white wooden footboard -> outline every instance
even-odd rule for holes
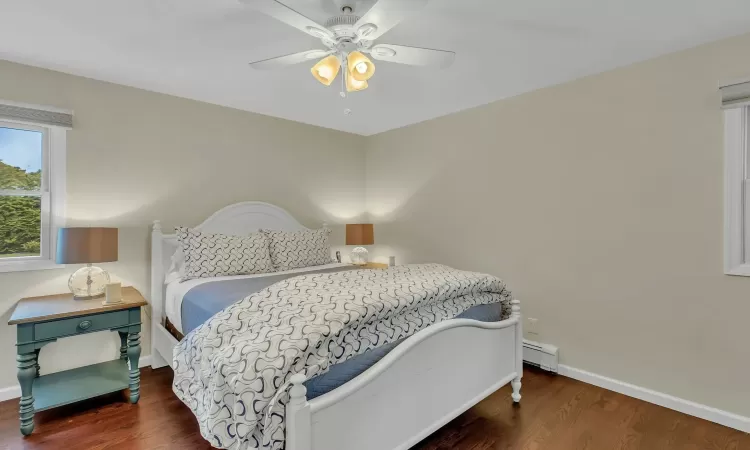
[[[305,400],[304,376],[295,375],[287,411],[286,450],[384,450],[407,449],[507,383],[513,382],[513,401],[520,401],[520,379],[522,375],[522,334],[519,301],[513,300],[513,311],[510,319],[500,322],[482,322],[466,319],[445,321],[430,327],[409,338],[361,375],[331,392],[310,401]]]

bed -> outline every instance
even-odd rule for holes
[[[290,398],[286,405],[286,450],[403,449],[410,447],[503,385],[512,383],[514,401],[520,401],[522,366],[522,340],[519,302],[512,299],[510,316],[500,321],[500,311],[489,307],[468,310],[457,318],[430,325],[400,342],[362,354],[332,367],[329,372],[308,380],[300,374],[291,376]],[[174,366],[173,351],[179,340],[166,328],[169,322],[180,337],[224,305],[218,298],[231,299],[234,291],[241,292],[247,283],[257,283],[253,276],[234,277],[165,284],[165,276],[177,243],[174,235],[163,234],[158,221],[154,223],[152,238],[152,367]],[[254,232],[261,228],[288,231],[306,229],[284,210],[273,205],[257,202],[245,202],[226,207],[214,214],[196,228],[206,232],[239,235]],[[354,269],[348,265],[332,264],[302,271],[318,270],[334,272]],[[275,277],[294,276],[276,273]]]

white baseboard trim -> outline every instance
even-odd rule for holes
[[[139,368],[143,368],[149,366],[150,368],[152,359],[151,355],[147,355],[139,358]]]
[[[21,397],[21,390],[19,385],[14,385],[3,388],[0,388],[0,402],[17,398]],[[147,355],[139,358],[139,368],[147,367],[151,365],[151,355]]]
[[[4,401],[20,397],[21,393],[20,386],[16,385],[15,386],[11,386],[3,388],[0,388],[0,401]]]
[[[689,415],[745,432],[750,433],[750,417],[746,417],[704,405],[656,391],[634,385],[587,371],[560,364],[558,368],[558,374],[606,389],[680,412]]]

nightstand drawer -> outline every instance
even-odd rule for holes
[[[97,331],[119,326],[126,326],[130,323],[128,319],[129,315],[128,310],[119,310],[110,312],[72,318],[39,323],[34,325],[34,340],[41,340]]]

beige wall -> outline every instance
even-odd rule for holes
[[[503,276],[522,301],[525,315],[539,318],[540,340],[560,345],[562,363],[745,415],[750,415],[747,385],[750,302],[750,280],[722,275],[722,115],[718,108],[717,82],[750,75],[750,35],[716,43],[367,138],[0,61],[0,95],[2,99],[75,109],[75,129],[68,133],[68,214],[71,224],[120,226],[120,262],[106,265],[115,277],[148,293],[148,224],[157,217],[167,226],[195,224],[220,207],[240,200],[263,200],[285,207],[310,227],[324,221],[341,224],[361,214],[366,206],[363,179],[366,165],[368,211],[376,222],[377,256],[397,255],[399,262],[437,261]],[[0,274],[0,388],[15,384],[14,328],[3,325],[18,297],[64,291],[69,269]],[[43,348],[41,359],[43,373],[108,359],[115,355],[117,337],[98,334],[69,339]],[[367,146],[366,160],[357,147]],[[147,330],[143,353],[148,354]]]
[[[750,280],[722,275],[723,183],[722,113],[719,109],[718,82],[750,75],[750,35],[730,39],[374,136],[367,141],[367,205],[376,224],[376,241],[390,246],[377,252],[398,254],[400,262],[439,261],[458,267],[494,273],[504,278],[522,302],[524,315],[539,318],[540,341],[558,345],[565,364],[750,417],[750,352]]]
[[[271,202],[287,209],[307,226],[318,226],[323,222],[342,223],[364,211],[364,158],[362,137],[254,114],[0,61],[0,99],[73,109],[75,128],[67,134],[67,213],[71,225],[103,225],[120,227],[120,262],[104,265],[117,278],[147,294],[149,283],[149,223],[160,218],[166,227],[182,224],[195,225],[221,207],[238,201],[255,200]],[[15,327],[6,326],[13,304],[22,296],[64,292],[67,288],[67,278],[78,265],[60,270],[9,273],[0,274],[0,389],[15,384]],[[67,339],[47,346],[41,352],[42,373],[111,359],[116,355],[117,334],[97,334]],[[148,321],[144,327],[143,354],[150,354]],[[340,227],[335,227],[334,243],[344,244]]]

